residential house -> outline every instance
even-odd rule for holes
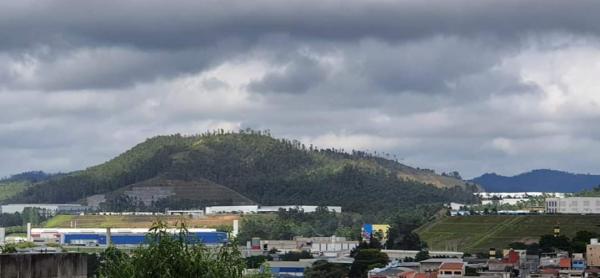
[[[591,239],[590,244],[588,244],[586,250],[587,250],[586,255],[587,265],[590,267],[600,267],[600,245],[598,239]]]
[[[424,260],[420,262],[421,266],[420,268],[420,272],[438,272],[438,271],[440,267],[443,263],[463,263],[462,259],[452,258],[432,258],[430,259]]]
[[[463,277],[465,274],[465,264],[461,262],[445,262],[440,265],[438,272],[438,277],[441,278],[452,278]]]

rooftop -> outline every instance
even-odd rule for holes
[[[430,259],[429,259],[421,261],[421,263],[463,263],[462,259],[454,258],[432,258]]]
[[[460,262],[444,262],[440,267],[440,269],[451,270],[462,270],[464,266],[464,263]]]
[[[571,259],[569,258],[560,258],[559,266],[562,268],[570,268],[571,266]]]

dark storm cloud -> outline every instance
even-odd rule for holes
[[[20,78],[7,73],[10,69],[0,67],[0,79],[2,87],[48,90],[77,90],[89,88],[114,88],[201,71],[237,56],[249,55],[256,48],[278,52],[295,51],[295,45],[303,43],[323,43],[351,45],[366,39],[386,42],[399,45],[384,52],[363,52],[364,64],[359,65],[376,86],[389,91],[414,91],[427,92],[442,91],[458,77],[492,66],[496,55],[489,47],[519,48],[517,41],[531,33],[544,32],[566,32],[582,34],[600,34],[600,21],[595,12],[600,9],[600,3],[593,1],[496,1],[484,3],[476,1],[313,1],[177,1],[166,5],[161,1],[86,1],[58,0],[45,2],[29,1],[3,1],[0,5],[0,45],[12,63],[25,64],[32,62],[36,67],[32,78]],[[252,86],[257,90],[271,89],[286,92],[302,92],[312,86],[307,81],[319,76],[318,68],[292,64],[285,73],[272,73]],[[485,40],[489,49],[475,48],[467,44]],[[293,47],[287,50],[281,48],[270,38],[280,36],[280,43]],[[442,38],[427,44],[430,37]],[[468,41],[454,40],[449,38],[463,38]],[[290,61],[280,61],[283,66]]]
[[[140,82],[149,81],[159,78],[170,78],[180,74],[197,72],[220,63],[226,58],[236,57],[235,50],[238,44],[232,43],[218,47],[207,47],[202,49],[192,50],[164,51],[166,50],[144,51],[133,48],[108,47],[102,48],[82,48],[66,51],[59,49],[36,49],[16,55],[7,55],[0,67],[0,87],[28,89],[38,89],[51,91],[64,90],[81,90],[95,88],[114,88],[130,86]],[[30,72],[24,76],[12,72],[16,66],[26,69],[28,68]]]
[[[118,44],[143,48],[181,48],[212,45],[217,41],[229,38],[240,38],[252,41],[265,34],[280,33],[299,38],[330,40],[353,40],[364,37],[395,40],[413,39],[437,34],[514,36],[526,33],[552,30],[582,33],[600,33],[600,19],[597,15],[600,5],[597,1],[569,1],[547,0],[525,1],[466,1],[291,1],[173,1],[167,5],[162,1],[86,1],[64,0],[60,1],[4,1],[0,6],[0,34],[2,47],[10,48],[52,43],[108,45]]]
[[[263,92],[267,93],[271,92],[278,93],[304,93],[312,87],[318,85],[326,76],[327,72],[316,60],[306,57],[299,57],[292,61],[280,72],[269,73],[260,80],[249,83],[249,89],[256,92]]]
[[[462,40],[452,37],[437,37],[427,40],[421,40],[409,43],[393,45],[389,45],[378,43],[365,43],[355,57],[361,64],[363,75],[369,77],[374,86],[391,92],[406,91],[436,93],[434,92],[447,92],[456,80],[463,76],[483,71],[495,65],[501,59],[503,52],[493,49],[475,40]]]

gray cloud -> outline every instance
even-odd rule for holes
[[[438,52],[419,48],[419,43],[431,37],[468,37],[472,41],[487,40],[485,47],[493,48],[498,45],[518,48],[519,41],[524,37],[547,32],[563,32],[573,34],[600,34],[600,21],[595,12],[600,6],[596,1],[579,1],[572,3],[557,1],[495,1],[484,4],[466,0],[449,2],[445,1],[427,2],[345,1],[343,7],[336,1],[257,1],[179,1],[165,6],[162,1],[118,1],[86,2],[67,0],[57,0],[41,4],[28,1],[4,1],[0,7],[0,49],[4,49],[14,64],[33,62],[39,67],[35,84],[27,80],[16,82],[22,87],[49,90],[122,87],[159,78],[168,78],[197,71],[260,47],[272,37],[283,37],[284,44],[327,42],[338,43],[356,43],[367,38],[401,45],[395,50],[390,50],[386,53],[368,53],[375,56],[367,60],[378,85],[395,91],[399,86],[409,90],[435,90],[445,84],[425,82],[431,73],[451,74],[453,70],[477,70],[477,66],[484,66],[493,50],[485,49],[488,53],[468,54],[470,49],[443,39],[438,40]],[[305,83],[275,75],[264,81],[276,86],[306,87]],[[0,69],[0,77],[9,85],[16,78]],[[295,72],[291,74],[311,74]]]
[[[280,33],[307,39],[344,40],[369,37],[374,38],[400,40],[420,38],[438,34],[519,36],[530,32],[551,31],[562,31],[580,33],[598,33],[600,24],[596,12],[600,4],[592,0],[572,2],[554,0],[477,2],[472,0],[423,2],[365,1],[352,0],[341,3],[337,1],[288,1],[284,2],[267,0],[249,2],[240,0],[230,1],[180,1],[166,5],[161,1],[116,1],[86,2],[67,0],[58,0],[34,5],[32,1],[12,1],[2,3],[0,15],[0,35],[4,38],[3,47],[21,47],[47,43],[108,44],[133,45],[142,48],[153,48],[194,47],[200,45],[210,45],[216,41],[230,38],[255,39],[265,34]]]
[[[169,78],[183,74],[200,71],[223,61],[223,54],[228,53],[227,57],[232,58],[236,44],[198,50],[170,51],[142,51],[137,49],[118,47],[88,48],[80,48],[68,51],[37,49],[17,55],[5,57],[5,62],[0,67],[0,80],[4,82],[0,86],[12,89],[33,89],[50,91],[67,90],[81,90],[95,88],[114,88],[132,86],[139,82],[151,81],[160,78]]]
[[[264,92],[303,93],[323,81],[326,76],[327,72],[319,63],[319,62],[307,57],[300,57],[291,62],[280,72],[269,73],[260,80],[254,81],[249,84],[249,89],[258,92]]]
[[[0,157],[12,163],[0,164],[0,176],[27,170],[63,171],[81,169],[110,158],[152,135],[175,133],[190,134],[216,128],[236,129],[241,128],[271,129],[274,135],[300,139],[316,145],[394,153],[404,163],[443,171],[458,170],[468,177],[491,171],[509,174],[543,166],[581,172],[599,172],[600,155],[590,150],[600,148],[600,134],[592,127],[600,120],[597,76],[600,69],[594,62],[600,59],[600,19],[595,15],[600,5],[597,1],[433,1],[311,1],[179,1],[166,5],[161,1],[105,1],[99,2],[60,0],[41,3],[30,1],[0,1],[0,114]]]

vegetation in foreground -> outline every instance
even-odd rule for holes
[[[216,278],[228,278],[243,277],[244,270],[246,265],[245,261],[235,242],[223,247],[210,248],[199,243],[190,241],[185,225],[178,225],[181,231],[177,236],[167,232],[168,226],[162,222],[157,222],[151,229],[148,239],[148,245],[139,247],[127,254],[114,247],[110,247],[100,255],[99,264],[97,269],[99,277],[122,278],[150,278],[154,277],[167,278],[203,277]],[[253,277],[269,277],[264,274]]]

